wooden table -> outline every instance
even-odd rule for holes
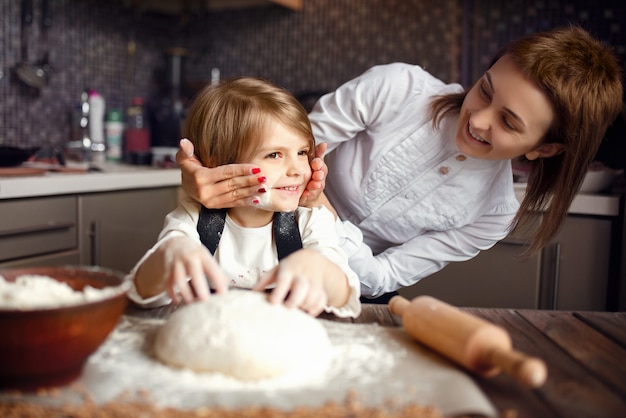
[[[510,333],[515,349],[544,359],[548,367],[548,379],[540,389],[532,390],[523,388],[507,376],[501,375],[491,379],[484,379],[473,376],[475,381],[504,417],[532,418],[549,417],[578,418],[613,418],[626,417],[626,312],[585,312],[466,308],[462,309],[503,327]],[[352,322],[361,323],[376,323],[386,326],[398,326],[398,320],[390,314],[386,305],[363,305],[363,314]]]
[[[542,358],[548,366],[548,379],[542,387],[534,390],[526,389],[504,374],[488,380],[471,375],[477,384],[492,402],[503,417],[528,418],[554,417],[573,418],[617,418],[626,417],[626,312],[584,312],[471,308],[463,308],[463,310],[501,326],[509,332],[513,341],[514,348],[527,354]],[[322,318],[343,322],[366,323],[375,323],[385,326],[400,326],[400,320],[389,312],[387,305],[364,304],[362,313],[357,319],[341,319],[323,313]],[[166,317],[174,308],[168,307],[151,310],[140,310],[129,306],[129,314],[147,317]]]

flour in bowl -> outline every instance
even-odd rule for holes
[[[10,282],[0,275],[0,310],[29,310],[47,308],[55,308],[74,305],[106,299],[123,291],[120,286],[112,287],[107,287],[100,289],[87,285],[80,291],[75,290],[65,283],[44,275],[20,275]]]

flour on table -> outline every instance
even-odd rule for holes
[[[170,365],[202,372],[218,372],[240,380],[249,381],[278,377],[297,370],[312,375],[325,373],[332,359],[332,346],[326,330],[319,321],[298,309],[290,309],[282,305],[269,304],[265,293],[240,290],[232,290],[226,293],[211,296],[208,301],[187,305],[174,312],[156,334],[154,351],[157,358]]]
[[[71,403],[83,403],[85,392],[98,406],[121,398],[131,401],[150,402],[151,406],[187,410],[220,407],[233,409],[264,406],[288,411],[303,407],[320,407],[330,402],[343,403],[349,394],[357,393],[359,403],[367,406],[400,405],[411,403],[438,406],[444,416],[476,416],[497,417],[496,411],[469,376],[445,360],[419,345],[401,328],[380,326],[376,324],[358,324],[316,319],[325,328],[332,345],[332,362],[325,371],[312,376],[309,370],[298,369],[277,377],[257,380],[242,380],[218,372],[197,372],[190,369],[168,366],[155,358],[154,343],[157,334],[167,320],[123,315],[117,327],[95,353],[90,356],[79,379],[73,384],[46,395],[39,393],[21,396],[22,400],[61,406]]]
[[[158,360],[155,353],[155,338],[168,320],[122,316],[120,322],[104,344],[89,359],[79,382],[87,388],[95,402],[104,403],[113,399],[126,391],[132,393],[149,393],[154,405],[187,409],[209,404],[230,407],[265,404],[288,408],[305,405],[321,405],[320,399],[342,401],[349,389],[359,386],[371,387],[376,394],[367,395],[367,399],[375,402],[385,394],[380,389],[381,377],[393,372],[393,367],[407,355],[406,350],[391,339],[386,332],[382,334],[384,328],[373,324],[359,325],[316,319],[325,329],[332,345],[330,365],[324,370],[317,369],[305,360],[301,366],[283,375],[259,380],[243,380],[217,372],[201,372],[186,368],[171,367]]]

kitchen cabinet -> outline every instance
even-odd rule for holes
[[[127,273],[156,241],[163,224],[165,215],[176,207],[178,187],[163,187],[159,188],[141,189],[85,194],[79,196],[80,235],[79,240],[81,265],[96,265]]]
[[[574,310],[606,310],[610,265],[619,261],[611,259],[611,235],[615,218],[609,217],[569,215],[557,236],[540,253],[529,258],[522,258],[521,254],[529,241],[523,236],[510,236],[490,249],[465,262],[448,264],[443,270],[424,279],[412,286],[400,290],[401,295],[410,298],[423,294],[431,295],[458,306]]]
[[[78,250],[77,198],[73,196],[54,196],[19,199],[0,200],[0,267],[15,267],[51,264],[55,265],[77,263],[79,259]]]
[[[156,241],[166,214],[175,208],[178,200],[178,186],[166,186],[153,188],[121,190],[92,193],[0,200],[0,268],[38,266],[71,265],[96,265],[126,273]]]
[[[80,265],[80,255],[78,249],[74,249],[50,254],[13,260],[11,261],[0,263],[0,268],[12,268],[35,267],[55,266],[74,265]]]

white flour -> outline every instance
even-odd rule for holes
[[[29,310],[47,308],[55,308],[91,302],[104,299],[122,292],[123,287],[107,287],[100,289],[87,285],[80,291],[75,290],[65,283],[44,275],[20,275],[12,283],[0,275],[0,310]]]

